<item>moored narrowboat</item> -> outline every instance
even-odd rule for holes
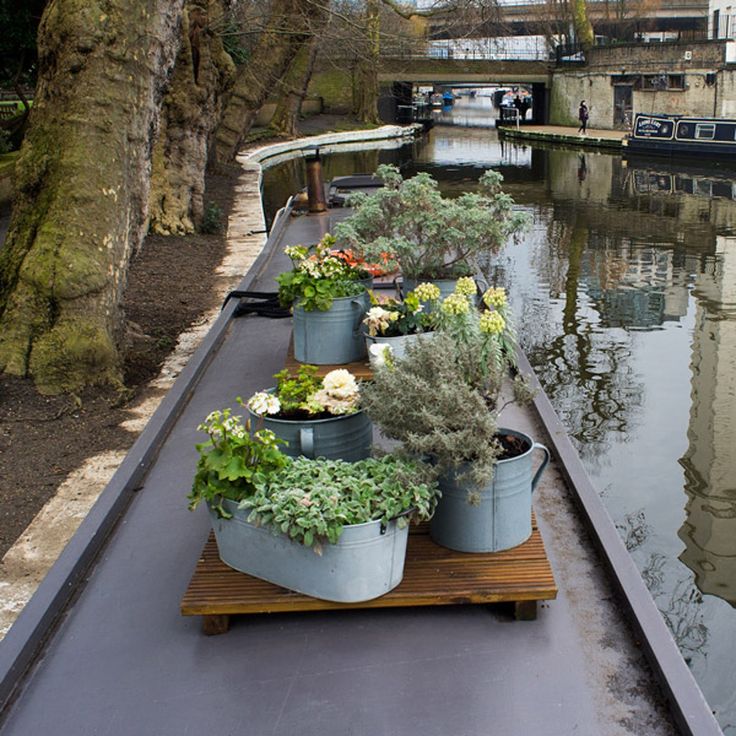
[[[670,157],[691,156],[709,156],[723,158],[736,158],[736,120],[690,116],[638,113],[635,118],[632,133],[623,140],[624,153],[639,153],[661,155]]]

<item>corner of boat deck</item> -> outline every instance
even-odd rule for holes
[[[558,599],[543,604],[535,621],[515,621],[506,608],[470,605],[247,616],[236,618],[226,636],[204,637],[197,619],[180,616],[179,604],[210,529],[206,511],[188,512],[186,499],[197,458],[198,424],[211,409],[229,405],[270,383],[272,375],[284,366],[291,321],[252,316],[232,320],[235,303],[230,302],[43,583],[0,645],[0,695],[4,709],[1,736],[102,736],[210,734],[437,736],[612,734],[719,734],[716,723],[543,392],[536,397],[536,411],[513,409],[516,426],[550,445],[555,459],[535,495],[535,509],[559,588]],[[240,288],[274,290],[274,276],[287,266],[283,245],[316,241],[331,228],[334,213],[294,217],[287,207],[279,216],[264,250]]]

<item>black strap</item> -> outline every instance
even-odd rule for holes
[[[291,316],[291,312],[289,308],[285,308],[280,305],[277,292],[246,291],[238,290],[233,290],[227,294],[222,307],[224,309],[230,299],[239,299],[240,301],[233,313],[234,318],[250,314],[254,314],[270,318],[286,318]]]

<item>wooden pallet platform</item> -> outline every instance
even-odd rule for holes
[[[296,593],[234,570],[223,563],[219,558],[214,535],[210,534],[181,603],[181,614],[187,616],[202,616],[203,632],[210,635],[228,631],[230,615],[282,612],[469,604],[514,603],[516,619],[536,619],[537,601],[557,598],[557,588],[539,530],[534,522],[532,536],[524,543],[508,551],[486,554],[465,554],[440,547],[432,542],[425,526],[410,535],[403,581],[399,586],[380,598],[358,603],[333,603]]]
[[[346,369],[352,373],[356,378],[366,380],[371,380],[373,376],[372,370],[367,359],[365,360],[342,365],[326,365],[318,366],[317,376],[323,376],[336,368]],[[302,364],[294,358],[293,336],[289,343],[285,364],[285,367],[294,375]]]

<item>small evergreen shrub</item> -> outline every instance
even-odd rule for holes
[[[200,232],[204,234],[219,234],[223,232],[224,226],[224,212],[220,206],[213,202],[206,203],[200,227]]]

